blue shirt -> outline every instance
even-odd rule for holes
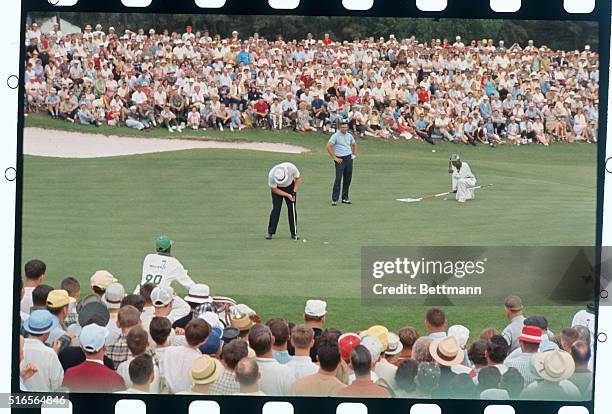
[[[340,132],[335,132],[331,137],[329,141],[333,146],[335,155],[338,157],[344,157],[352,154],[352,146],[355,142],[354,137],[349,133],[343,134]]]
[[[242,62],[243,63],[246,65],[250,65],[251,62],[249,53],[245,51],[241,51],[237,56],[237,62],[240,63]]]
[[[273,348],[272,353],[274,359],[281,364],[285,364],[289,362],[292,358],[290,354],[289,354],[287,350],[282,351],[274,350]]]

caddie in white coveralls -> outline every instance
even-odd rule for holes
[[[460,160],[459,154],[452,154],[450,158],[448,173],[452,174],[452,190],[456,195],[456,200],[461,203],[474,198],[474,188],[476,185],[476,179],[472,172],[470,167],[467,163]]]
[[[195,283],[189,276],[187,271],[180,262],[175,257],[171,256],[171,249],[173,242],[166,236],[160,236],[155,242],[156,252],[148,254],[144,259],[142,269],[142,275],[141,280],[134,293],[138,293],[140,286],[146,283],[153,283],[160,287],[171,287],[171,284],[175,281],[179,282],[185,289],[189,290]],[[173,302],[173,313],[179,317],[186,315],[190,310],[189,306],[180,296],[175,296]]]

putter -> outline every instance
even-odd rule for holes
[[[296,237],[298,235],[298,231],[296,215],[296,202],[297,200],[294,194],[294,200],[292,203],[292,207],[293,217],[294,223],[295,233]]]
[[[447,191],[442,193],[426,195],[418,198],[406,198],[396,199],[397,201],[404,202],[412,203],[415,202],[419,202],[426,199],[436,198],[447,195],[451,194],[451,191]],[[485,187],[489,187],[493,185],[494,184],[488,184],[488,185],[471,187],[471,189],[481,189]]]

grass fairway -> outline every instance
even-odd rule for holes
[[[278,315],[299,322],[306,298],[315,297],[328,300],[328,325],[354,331],[379,322],[395,330],[410,323],[423,330],[424,307],[360,307],[360,250],[361,246],[444,245],[593,245],[595,237],[596,146],[586,144],[487,148],[399,141],[359,140],[360,154],[355,163],[351,195],[354,205],[329,206],[334,166],[325,151],[326,135],[247,131],[237,133],[200,132],[187,134],[222,139],[296,143],[312,150],[308,154],[292,155],[230,150],[199,150],[95,159],[65,159],[24,156],[23,261],[37,256],[48,263],[48,283],[56,285],[67,275],[78,277],[88,294],[88,278],[95,270],[105,268],[117,276],[130,291],[139,282],[142,260],[159,234],[168,234],[175,242],[174,254],[181,260],[194,280],[208,283],[215,293],[232,296],[251,305],[265,318]],[[307,242],[291,242],[284,209],[275,240],[264,240],[271,201],[266,182],[269,169],[281,160],[296,163],[304,179],[298,198],[299,232]],[[451,200],[434,199],[412,204],[396,202],[396,198],[441,192],[449,189],[448,159],[451,152],[458,152],[470,165],[480,184],[493,184],[463,206]],[[502,329],[506,323],[501,304],[497,306],[457,306],[447,309],[449,324],[465,324],[475,334],[488,325]],[[25,125],[52,128],[49,134],[61,134],[60,128],[109,134],[142,136],[133,130],[74,126],[31,114]],[[555,332],[569,324],[576,307],[540,308],[527,304],[527,314],[545,314]],[[164,137],[170,134],[161,130],[149,133]]]

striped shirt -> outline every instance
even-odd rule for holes
[[[517,369],[521,374],[525,381],[525,387],[531,383],[540,378],[537,374],[533,365],[533,357],[536,353],[527,353],[521,352],[512,359],[503,363],[509,368],[513,367]]]

